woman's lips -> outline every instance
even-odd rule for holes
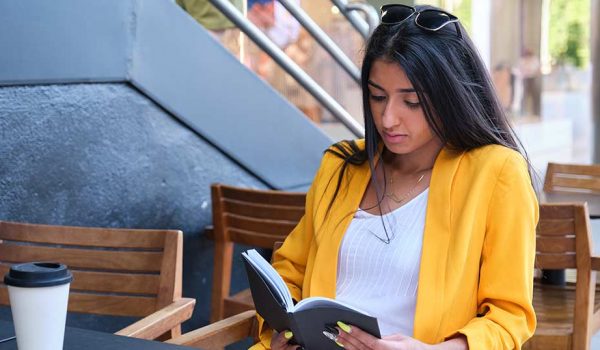
[[[405,141],[408,137],[408,135],[404,134],[391,134],[384,132],[384,137],[387,142],[392,143],[400,143]]]

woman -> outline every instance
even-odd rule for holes
[[[337,298],[377,316],[383,339],[378,339],[353,326],[340,323],[338,328],[328,330],[333,341],[348,349],[518,349],[533,333],[536,324],[532,301],[535,240],[538,206],[528,170],[528,163],[519,151],[519,145],[494,92],[489,76],[474,47],[455,17],[432,7],[389,5],[382,7],[382,24],[376,29],[368,43],[362,69],[362,81],[366,140],[341,142],[328,149],[307,196],[305,216],[275,254],[273,265],[283,277],[296,301],[313,295]],[[252,349],[297,349],[288,342],[293,336],[290,331],[275,334],[261,322],[260,341]]]

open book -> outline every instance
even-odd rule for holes
[[[377,319],[356,308],[333,299],[321,297],[312,297],[304,299],[294,305],[290,291],[281,277],[277,272],[256,250],[252,249],[242,253],[248,276],[252,295],[258,314],[263,317],[269,326],[278,331],[291,330],[293,334],[293,343],[301,345],[307,350],[339,350],[340,348],[323,334],[326,326],[336,326],[336,321],[341,321],[347,324],[354,325],[375,336],[380,338],[380,334]]]

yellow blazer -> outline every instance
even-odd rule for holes
[[[535,249],[535,231],[538,219],[538,205],[528,172],[527,164],[519,153],[502,146],[490,145],[466,152],[456,152],[444,147],[435,160],[430,184],[425,223],[413,336],[423,342],[433,344],[459,333],[466,335],[471,350],[518,349],[534,333],[536,322],[532,302]],[[327,216],[326,211],[333,195],[343,160],[333,155],[326,153],[307,196],[305,215],[274,256],[274,266],[288,285],[295,300],[313,296],[335,298],[338,251],[343,237],[360,203],[370,178],[370,170],[367,162],[360,166],[349,165],[336,199]],[[272,331],[264,326],[260,318],[260,342],[250,349],[269,349]],[[359,140],[359,146],[364,148],[364,140]]]

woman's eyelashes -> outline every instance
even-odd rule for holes
[[[404,101],[408,108],[412,109],[416,109],[420,108],[421,105],[419,101],[415,102],[411,101]]]
[[[381,102],[385,101],[386,97],[385,95],[378,95],[370,94],[370,99],[375,102]]]
[[[410,109],[417,109],[421,107],[420,101],[418,101],[404,100],[405,105]],[[378,95],[370,94],[370,99],[374,102],[384,102],[387,98],[387,96],[383,95]]]

